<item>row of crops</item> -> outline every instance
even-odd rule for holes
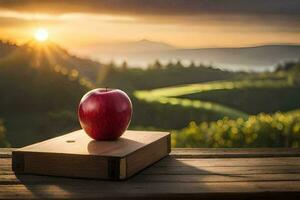
[[[181,130],[172,132],[172,147],[212,147],[216,148],[218,147],[222,148],[253,147],[300,147],[300,110],[284,113],[278,112],[272,115],[263,113],[256,115],[250,116],[246,119],[240,118],[234,120],[226,118],[212,122],[204,122],[197,124],[195,122],[191,122],[188,127]]]

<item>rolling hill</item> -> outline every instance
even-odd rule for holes
[[[80,127],[77,121],[76,112],[78,103],[83,95],[90,89],[90,82],[80,73],[89,72],[80,69],[85,67],[89,70],[89,63],[82,59],[72,56],[55,46],[33,46],[33,44],[20,46],[16,46],[9,43],[1,43],[0,56],[0,91],[1,95],[0,102],[0,119],[3,119],[4,124],[8,141],[15,147],[21,146],[52,137],[62,132],[72,130]],[[75,63],[85,65],[72,65]]]
[[[11,57],[16,57],[20,56],[20,59],[27,58],[28,62],[30,59],[30,65],[36,67],[42,66],[43,68],[48,67],[52,68],[56,67],[61,68],[65,71],[69,71],[74,70],[79,71],[80,75],[92,81],[96,81],[99,70],[103,65],[99,62],[86,58],[81,58],[71,54],[65,49],[56,44],[52,42],[43,43],[39,43],[34,41],[30,41],[24,44],[25,45],[18,46],[12,43],[0,41],[0,58],[2,61]]]
[[[197,63],[211,64],[220,68],[236,71],[244,70],[251,71],[265,71],[272,70],[274,66],[281,62],[291,60],[300,59],[300,45],[286,44],[274,44],[248,47],[226,48],[203,48],[187,49],[177,48],[165,43],[156,42],[147,40],[140,40],[142,41],[124,43],[110,44],[98,44],[76,50],[80,54],[89,55],[95,59],[99,59],[108,62],[112,60],[120,63],[126,60],[129,65],[142,67],[146,67],[149,63],[153,63],[157,59],[164,62],[179,60],[188,62],[193,61]]]

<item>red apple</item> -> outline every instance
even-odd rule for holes
[[[90,137],[96,140],[114,140],[120,137],[125,131],[128,127],[131,119],[132,111],[132,104],[129,98],[126,93],[120,90],[116,89],[106,89],[101,88],[92,90],[83,96],[80,102],[78,110],[78,115],[81,126]]]

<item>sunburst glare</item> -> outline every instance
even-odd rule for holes
[[[41,28],[37,29],[34,35],[35,39],[40,42],[43,42],[47,40],[49,35],[47,30],[44,28]]]

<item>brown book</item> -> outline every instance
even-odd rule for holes
[[[125,179],[133,175],[148,166],[168,155],[170,151],[170,134],[166,132],[134,131],[128,130],[117,141],[95,141],[88,136],[82,129],[74,132],[41,142],[18,149],[12,152],[12,167],[15,173],[35,174],[61,176],[68,177],[94,178],[120,180]]]

